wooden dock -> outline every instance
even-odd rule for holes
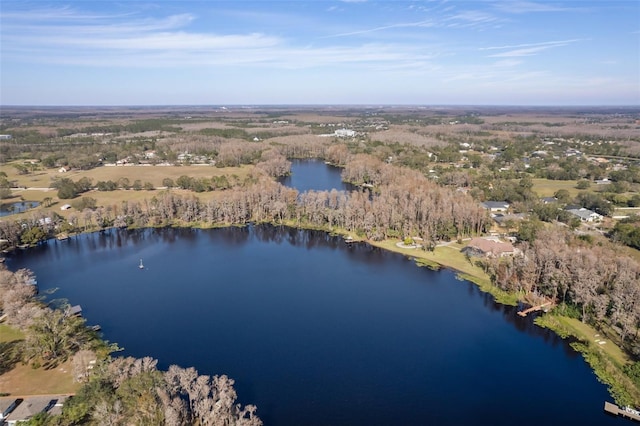
[[[626,407],[625,408],[621,408],[614,404],[605,401],[604,406],[604,411],[610,414],[624,417],[637,422],[640,422],[640,412],[631,409]]]
[[[523,317],[525,317],[530,313],[536,311],[542,310],[546,307],[550,306],[553,302],[546,302],[546,303],[536,306],[534,306],[522,311],[518,311],[517,314]]]

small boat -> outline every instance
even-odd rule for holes
[[[99,325],[92,325],[94,326],[90,326],[90,328],[92,331],[96,331],[96,332],[101,330],[101,326]]]
[[[142,259],[140,259],[139,269],[144,269],[144,265],[143,264]]]

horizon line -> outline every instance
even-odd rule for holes
[[[511,107],[554,108],[577,107],[586,107],[599,108],[603,107],[626,108],[640,108],[640,104],[537,104],[493,104],[439,103],[427,104],[405,103],[334,103],[315,104],[297,103],[236,103],[221,103],[219,104],[8,104],[6,105],[0,104],[0,109],[5,108],[140,108],[183,107],[224,108],[228,107],[243,108],[268,107],[364,107],[369,108],[392,107]]]

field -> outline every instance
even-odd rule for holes
[[[87,171],[77,170],[61,173],[56,169],[37,170],[31,173],[20,175],[13,166],[9,164],[0,166],[0,171],[5,172],[9,180],[17,182],[17,186],[24,187],[45,188],[50,187],[53,179],[58,178],[67,178],[76,181],[84,177],[91,179],[94,184],[100,181],[106,181],[110,180],[116,182],[120,179],[127,178],[132,185],[135,180],[140,180],[143,184],[148,181],[156,187],[160,187],[164,178],[176,179],[183,175],[195,178],[209,178],[225,175],[229,177],[235,175],[243,180],[253,168],[252,166],[218,168],[211,166],[128,166],[98,167]]]
[[[57,190],[50,188],[52,179],[62,177],[77,181],[84,177],[91,179],[93,183],[110,180],[116,182],[122,178],[127,178],[132,185],[135,180],[140,180],[143,184],[148,181],[156,188],[162,188],[162,179],[169,178],[175,182],[180,176],[209,179],[215,176],[225,175],[230,178],[236,176],[241,182],[253,171],[253,166],[230,167],[220,168],[209,166],[137,166],[115,167],[100,167],[85,171],[72,171],[65,173],[59,173],[58,169],[37,170],[25,175],[18,174],[16,169],[10,165],[2,165],[0,170],[6,173],[9,180],[17,182],[18,188],[12,189],[12,197],[2,201],[6,203],[21,201],[33,201],[42,202],[47,198],[51,199],[50,207],[63,216],[70,214],[74,210],[60,211],[59,207],[67,203],[71,204],[75,200],[61,200],[57,198]],[[92,190],[82,194],[76,198],[87,197],[94,198],[99,206],[118,206],[124,201],[140,201],[149,200],[162,189],[155,190],[127,190],[105,191]],[[202,201],[206,201],[215,196],[215,191],[196,194]],[[194,194],[191,190],[171,189],[174,193],[183,195]],[[34,210],[43,210],[45,206],[41,206]],[[13,216],[18,217],[20,213]]]
[[[79,388],[81,384],[73,382],[72,373],[71,362],[68,361],[52,369],[47,370],[43,368],[35,369],[28,365],[18,364],[16,367],[0,376],[0,394],[5,393],[14,396],[40,395],[51,394],[74,394]]]
[[[560,190],[567,190],[572,198],[574,197],[581,191],[576,188],[577,181],[573,180],[553,180],[537,178],[533,178],[533,186],[532,190],[540,197],[549,197],[554,196],[555,193]]]
[[[9,394],[13,396],[18,396],[48,394],[66,394],[73,393],[79,388],[79,384],[73,382],[71,371],[71,362],[68,361],[52,369],[39,368],[35,369],[28,365],[17,363],[9,370],[4,373],[6,366],[3,361],[9,359],[12,348],[12,342],[20,341],[25,337],[21,332],[4,324],[0,324],[0,371],[4,371],[0,376],[0,394]]]

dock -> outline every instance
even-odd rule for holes
[[[82,316],[82,309],[80,305],[74,305],[69,308],[68,313],[69,316],[78,316],[78,317]]]
[[[522,311],[518,311],[517,314],[522,317],[526,317],[529,313],[536,311],[542,310],[552,304],[552,302],[546,302],[546,303],[536,306],[534,306]]]
[[[606,413],[618,416],[621,416],[640,423],[640,412],[632,409],[628,407],[621,408],[614,404],[605,401],[604,406],[604,410]]]

